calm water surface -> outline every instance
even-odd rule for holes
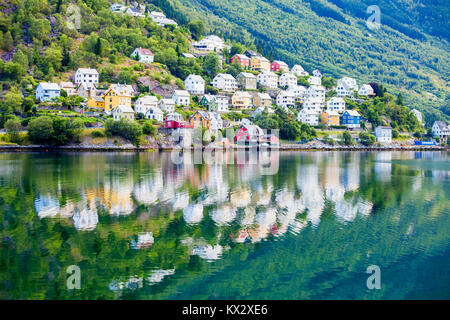
[[[187,154],[173,163],[170,153],[0,154],[0,299],[409,299],[450,298],[450,161],[446,152],[294,152],[270,155],[270,170],[258,164],[191,164],[191,155]],[[367,290],[367,270],[369,265],[378,265],[381,271],[381,290]],[[67,267],[77,265],[81,271],[81,290],[67,290]],[[233,155],[225,155],[226,160],[233,160]]]

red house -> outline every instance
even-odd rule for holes
[[[193,127],[191,126],[185,122],[181,114],[175,112],[173,113],[169,113],[166,117],[165,123],[164,126],[167,129],[189,128]]]
[[[242,54],[236,54],[231,58],[231,62],[233,63],[236,61],[240,63],[243,68],[248,69],[250,66],[250,58]]]
[[[234,139],[235,143],[240,142],[254,142],[259,143],[263,136],[264,136],[264,132],[263,131],[259,126],[255,125],[241,125],[237,130],[235,134],[235,138]]]
[[[271,71],[274,72],[283,71],[287,73],[288,71],[289,73],[289,67],[285,62],[276,60],[272,62],[271,67]]]

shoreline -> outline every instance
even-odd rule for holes
[[[0,153],[9,152],[92,152],[160,152],[178,150],[182,150],[181,148],[173,147],[139,147],[97,147],[75,146],[69,146],[55,147],[34,145],[28,146],[6,145],[8,146],[0,146]],[[297,146],[293,145],[281,145],[278,147],[263,147],[265,148],[255,147],[256,150],[266,149],[272,151],[272,150],[285,151],[449,151],[449,148],[440,146],[375,146],[371,147],[353,146],[343,146],[317,147],[301,145]],[[221,147],[211,147],[203,146],[201,150],[225,150]],[[235,147],[237,146],[224,149],[241,150],[249,150],[254,148],[244,147]],[[194,150],[194,147],[182,149],[185,150]]]

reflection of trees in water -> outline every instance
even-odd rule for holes
[[[245,255],[253,251],[257,242],[281,238],[287,241],[294,235],[310,238],[305,248],[296,250],[310,250],[309,258],[321,257],[328,261],[338,257],[334,252],[328,256],[313,243],[318,235],[308,226],[308,222],[323,234],[345,244],[356,236],[341,230],[350,230],[362,234],[365,228],[353,226],[372,212],[402,205],[411,198],[412,190],[417,194],[423,190],[424,180],[416,177],[426,176],[426,171],[389,163],[390,159],[408,159],[410,155],[394,154],[381,157],[377,154],[320,152],[281,155],[279,173],[272,176],[257,175],[257,170],[245,166],[199,165],[173,165],[167,155],[142,154],[98,155],[46,157],[36,156],[21,157],[20,161],[7,161],[5,171],[0,162],[1,203],[5,213],[2,218],[8,227],[2,231],[2,237],[8,236],[10,245],[6,242],[8,257],[2,259],[10,273],[20,267],[25,253],[41,263],[31,263],[29,272],[9,277],[11,283],[30,283],[22,288],[15,287],[7,295],[32,297],[71,298],[65,290],[57,290],[50,285],[37,289],[30,287],[36,281],[53,277],[55,286],[64,286],[64,266],[80,263],[87,267],[86,290],[75,294],[96,297],[114,297],[108,288],[113,281],[122,290],[134,288],[132,279],[159,278],[162,284],[151,288],[151,294],[165,294],[164,278],[181,273],[174,286],[188,282],[188,271],[209,268],[200,261],[213,261],[217,264],[235,262],[234,257],[245,260]],[[422,193],[437,214],[446,208],[435,199],[445,199],[445,190],[438,191],[431,185]],[[133,246],[133,241],[139,241],[139,234],[150,233],[155,237],[151,245]],[[393,224],[389,219],[377,222],[381,228],[378,232],[384,234],[386,225]],[[355,257],[341,252],[341,260],[358,261]],[[342,222],[353,223],[346,229],[333,230]],[[391,235],[390,241],[399,242],[398,236]],[[300,261],[305,268],[312,262]],[[439,175],[433,175],[435,182],[440,182]],[[425,209],[419,198],[417,204]],[[51,261],[43,260],[47,256],[52,257]],[[343,232],[342,238],[334,235]],[[331,246],[325,241],[324,248]]]

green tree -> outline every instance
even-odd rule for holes
[[[27,128],[29,137],[32,142],[42,144],[50,144],[52,140],[54,134],[53,125],[53,121],[51,117],[45,116],[41,116],[30,121]]]
[[[156,127],[151,123],[153,122],[148,120],[144,122],[142,129],[143,129],[143,133],[147,135],[154,136],[156,133]]]
[[[345,131],[342,135],[342,143],[345,145],[350,146],[348,145],[352,145],[354,144],[354,140],[351,134],[347,131]]]
[[[10,31],[8,31],[4,34],[3,38],[2,47],[5,51],[10,51],[12,49],[13,45],[13,39]]]
[[[205,61],[203,65],[205,71],[212,77],[213,77],[220,71],[221,65],[220,61],[216,53],[210,53],[205,57]]]
[[[189,21],[188,27],[189,31],[190,31],[192,36],[195,40],[199,40],[203,34],[204,30],[204,25],[203,21],[199,20],[195,20],[190,22]]]
[[[361,132],[359,135],[360,142],[364,145],[367,146],[373,145],[376,141],[376,137],[373,135],[369,133],[365,132]]]
[[[19,143],[20,141],[20,132],[22,129],[21,121],[17,118],[15,117],[10,119],[5,123],[5,127],[9,141],[15,143]]]

